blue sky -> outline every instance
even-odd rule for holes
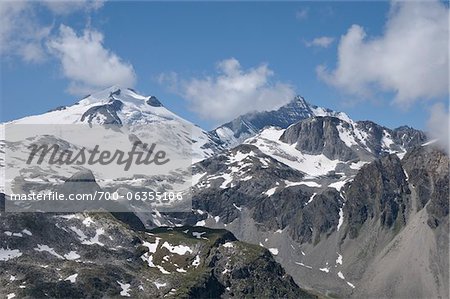
[[[392,128],[405,124],[426,130],[430,107],[439,102],[448,111],[447,93],[442,93],[442,85],[415,90],[415,81],[432,86],[420,78],[402,78],[402,75],[436,73],[436,68],[421,70],[402,67],[392,70],[388,67],[409,54],[409,49],[403,49],[389,36],[406,36],[401,31],[408,14],[421,13],[384,2],[231,2],[190,2],[186,3],[140,2],[106,2],[92,8],[74,7],[49,7],[35,3],[22,9],[13,9],[27,25],[20,28],[43,28],[42,34],[15,28],[20,23],[9,20],[12,34],[2,39],[13,46],[2,48],[1,76],[2,120],[10,120],[32,114],[42,113],[57,106],[68,105],[81,98],[84,93],[111,83],[127,82],[140,92],[157,96],[170,110],[207,129],[232,118],[237,113],[251,109],[251,96],[258,96],[257,107],[276,107],[286,102],[291,93],[300,94],[313,104],[344,111],[355,120],[371,120]],[[61,24],[71,29],[77,39],[86,30],[103,35],[99,43],[108,54],[117,57],[120,61],[104,70],[123,74],[117,78],[102,79],[91,86],[89,77],[103,76],[93,70],[93,64],[86,65],[78,64],[79,70],[70,69],[64,62],[67,48],[62,46],[70,32],[62,33]],[[246,87],[242,96],[236,89],[229,90],[221,88],[221,76],[231,76],[217,65],[221,62],[239,62],[232,69],[239,72],[238,76],[253,75],[264,81],[256,90]],[[379,47],[384,48],[393,62],[388,64],[387,70],[377,70],[365,59]],[[357,39],[361,27],[367,36],[346,54],[356,61],[345,60],[339,68],[338,56],[346,40]],[[33,43],[32,51],[22,54],[16,49]],[[385,58],[381,55],[373,64],[384,67]],[[439,16],[443,9],[449,9],[437,3],[434,13]],[[222,112],[221,107],[230,108],[221,118],[213,116]],[[328,69],[323,74],[317,70],[320,64]],[[385,81],[389,73],[400,74]],[[91,75],[83,77],[83,67]],[[434,28],[440,34],[438,23]],[[441,55],[432,51],[430,56]],[[200,93],[206,90],[209,97]],[[11,6],[3,9],[6,14]]]

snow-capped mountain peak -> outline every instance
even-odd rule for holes
[[[73,105],[67,106],[62,106],[48,112],[39,115],[29,116],[10,122],[10,124],[54,124],[58,125],[71,124],[90,124],[128,126],[156,125],[159,127],[171,128],[171,130],[179,130],[179,136],[182,136],[180,142],[189,143],[192,148],[192,152],[193,160],[196,161],[212,155],[221,149],[221,147],[213,136],[199,127],[175,114],[169,110],[154,96],[144,96],[132,89],[118,86],[113,86],[92,94],[85,97]]]
[[[314,116],[295,123],[285,129],[278,127],[266,127],[256,135],[244,141],[244,143],[255,145],[266,154],[296,169],[303,171],[311,175],[319,173],[323,174],[335,169],[336,165],[340,163],[351,164],[358,161],[369,162],[382,156],[394,153],[402,157],[406,151],[415,146],[422,144],[425,140],[425,136],[422,132],[412,129],[401,128],[392,130],[374,123],[365,121],[361,122],[355,122],[350,119],[347,121],[341,118],[330,116]],[[312,168],[307,164],[317,160],[317,166],[313,171],[307,171]],[[362,166],[362,163],[349,167],[356,170],[356,165]]]
[[[257,134],[262,128],[269,126],[279,127],[284,129],[293,124],[304,119],[316,116],[332,116],[343,120],[347,122],[351,122],[351,120],[344,112],[338,112],[325,108],[310,104],[303,97],[298,95],[290,102],[276,110],[248,113],[220,126],[212,131],[211,133],[221,140],[225,146],[232,147],[243,142],[244,140]]]
[[[84,123],[107,124],[131,124],[137,122],[152,122],[156,120],[173,120],[184,121],[179,117],[164,107],[156,97],[152,96],[144,96],[131,89],[113,86],[85,97],[73,105],[67,106],[62,106],[43,114],[23,118],[12,122],[18,124],[71,124]]]

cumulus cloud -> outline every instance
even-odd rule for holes
[[[49,34],[51,29],[51,25],[44,25],[39,22],[33,10],[34,3],[22,1],[0,1],[0,54],[3,56],[17,56],[28,62],[33,62],[35,63],[44,61],[45,55],[45,51],[43,47],[43,41]]]
[[[63,1],[59,0],[49,0],[47,1],[42,1],[41,4],[45,6],[55,14],[61,15],[65,15],[73,13],[73,12],[82,10],[87,11],[91,11],[96,10],[100,8],[104,5],[104,0],[68,0]]]
[[[73,29],[65,25],[61,25],[57,36],[48,41],[47,45],[51,52],[60,60],[62,69],[64,76],[71,81],[68,91],[73,94],[82,95],[101,88],[108,87],[115,84],[132,87],[134,86],[136,79],[135,73],[132,65],[124,61],[114,53],[104,47],[103,42],[103,36],[100,32],[90,29],[85,29],[82,35],[77,35]]]
[[[449,108],[442,103],[436,103],[431,107],[430,112],[430,116],[429,120],[427,124],[428,134],[431,139],[436,139],[439,145],[443,148],[450,154],[450,133],[449,129],[450,123],[450,113]]]
[[[417,101],[442,97],[448,95],[449,69],[449,11],[445,4],[439,1],[411,2],[396,2],[391,3],[391,8],[383,35],[376,37],[368,37],[364,29],[358,25],[352,25],[346,34],[341,37],[338,48],[338,56],[337,65],[334,70],[329,70],[323,65],[317,66],[317,73],[319,77],[329,84],[356,96],[370,96],[379,91],[395,93],[395,103],[407,107]]]
[[[45,46],[45,42],[50,35],[53,27],[53,23],[46,24],[36,15],[40,8],[48,9],[54,15],[66,15],[80,11],[90,12],[98,9],[103,5],[103,1],[97,0],[76,0],[66,1],[52,0],[50,1],[0,1],[0,54],[5,57],[18,57],[26,62],[39,63],[44,62],[47,57]]]
[[[176,87],[181,96],[185,97],[190,102],[192,110],[203,118],[218,121],[228,121],[246,112],[257,111],[272,110],[280,107],[293,99],[295,93],[293,89],[289,84],[270,81],[274,73],[265,63],[255,68],[243,69],[238,60],[232,58],[221,61],[217,64],[217,73],[213,76],[183,80],[173,73],[166,74],[160,77],[160,82],[164,82],[173,88]]]
[[[76,13],[89,13],[102,8],[104,0],[71,0],[67,1],[49,0],[47,1],[0,1],[0,53],[2,58],[7,57],[19,58],[25,62],[38,63],[43,62],[55,56],[60,62],[64,76],[70,80],[68,91],[73,94],[82,95],[97,89],[117,84],[121,84],[132,87],[136,79],[133,67],[119,58],[116,54],[103,47],[103,35],[99,32],[92,29],[87,29],[79,36],[69,27],[62,25],[58,28],[54,23],[58,16],[65,16]],[[42,9],[46,10],[55,18],[51,24],[45,24],[38,14]]]
[[[330,46],[334,41],[336,39],[333,37],[324,36],[315,38],[311,41],[307,41],[305,42],[306,46],[311,47],[319,47],[326,48]]]

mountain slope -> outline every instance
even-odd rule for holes
[[[143,96],[130,89],[112,87],[86,97],[73,105],[59,108],[43,114],[27,117],[4,124],[11,139],[6,139],[6,148],[9,152],[8,166],[8,189],[4,188],[4,176],[0,177],[0,191],[11,193],[19,193],[23,190],[30,192],[39,192],[56,187],[82,168],[72,163],[64,163],[53,165],[25,165],[24,161],[29,157],[29,146],[35,144],[51,146],[57,145],[62,149],[78,153],[85,149],[92,151],[100,145],[101,150],[129,152],[135,140],[162,148],[170,163],[159,168],[155,163],[144,169],[135,163],[135,169],[121,171],[120,167],[114,167],[114,163],[83,165],[93,172],[99,185],[106,190],[112,192],[119,190],[126,192],[164,190],[187,193],[191,186],[189,169],[192,163],[213,155],[222,149],[217,140],[207,132],[169,111],[154,96]],[[0,156],[0,165],[4,160],[4,145],[1,141]],[[23,132],[31,135],[14,140],[15,133],[21,137]],[[58,208],[49,211],[60,212],[63,210]],[[94,125],[112,125],[102,127]],[[152,154],[158,154],[156,149]]]
[[[355,179],[345,191],[346,203],[344,209],[343,242],[342,249],[347,252],[354,273],[361,275],[361,288],[356,290],[355,297],[362,296],[436,298],[445,298],[449,297],[448,272],[448,201],[449,157],[441,151],[428,147],[417,147],[407,154],[401,161],[395,156],[389,156],[364,167]],[[417,182],[427,177],[424,172],[428,173],[431,180],[417,185]],[[427,188],[431,193],[422,193],[420,188]]]
[[[350,118],[344,113],[334,111],[307,103],[303,97],[297,96],[292,101],[276,110],[272,111],[268,111],[248,113],[220,126],[210,132],[228,147],[232,147],[237,145],[246,139],[253,136],[266,126],[273,126],[282,128],[286,128],[292,124],[304,119],[314,116],[332,116],[347,120]]]
[[[5,228],[1,249],[5,259],[17,261],[17,269],[27,274],[26,268],[34,270],[32,277],[51,276],[53,281],[39,280],[34,290],[43,289],[58,295],[69,287],[74,297],[93,283],[83,270],[91,271],[100,277],[98,284],[108,295],[115,296],[129,289],[133,296],[139,296],[140,285],[160,296],[202,297],[299,297],[307,295],[296,288],[281,268],[270,259],[269,251],[299,285],[330,297],[376,298],[397,297],[448,298],[448,202],[449,160],[446,154],[429,146],[422,146],[426,140],[424,133],[409,127],[390,129],[369,121],[352,121],[346,115],[310,105],[300,97],[276,111],[247,114],[209,133],[197,128],[190,138],[191,125],[164,108],[155,97],[143,97],[130,90],[113,88],[83,99],[78,105],[61,108],[43,115],[25,118],[15,123],[77,123],[129,125],[157,123],[169,129],[179,128],[180,143],[193,144],[196,158],[192,168],[192,211],[173,213],[113,213],[116,217],[140,230],[169,225],[174,228],[157,229],[147,234],[133,230],[123,230],[107,216],[94,220],[103,225],[84,224],[89,215],[76,214],[69,219],[49,220],[34,218],[45,230],[33,244],[23,243],[29,227],[20,225],[33,221],[10,218],[1,225]],[[79,286],[72,284],[73,276],[66,267],[67,261],[57,263],[71,283],[55,282],[53,278],[65,279],[55,271],[34,269],[21,250],[64,256],[73,251],[61,238],[72,240],[77,255],[100,258],[100,265],[80,267]],[[100,184],[94,187],[113,191],[119,188],[154,188],[149,181],[113,181],[105,185],[103,178],[92,178]],[[171,256],[164,255],[172,248],[192,249],[174,264]],[[167,188],[168,179],[158,179],[154,189]],[[251,243],[240,246],[224,229],[230,231],[241,240]],[[192,264],[197,257],[193,252],[209,263],[196,267]],[[107,255],[104,261],[92,249],[92,245]],[[167,277],[164,271],[176,274],[176,280],[160,280]],[[123,255],[116,257],[113,252],[120,249],[119,245],[124,247]],[[137,244],[122,244],[131,235]],[[119,273],[114,282],[105,273]],[[134,260],[146,262],[149,268],[144,268]],[[140,277],[148,275],[150,280],[136,282]],[[3,280],[10,286],[12,282],[7,274]],[[23,294],[20,286],[11,290]],[[222,229],[213,231],[198,226]],[[186,281],[183,273],[190,276]]]
[[[365,165],[345,185],[319,184],[321,177],[313,178],[291,168],[284,170],[286,165],[264,154],[256,147],[244,144],[217,157],[205,160],[194,167],[194,173],[200,173],[197,186],[194,190],[193,213],[181,220],[181,215],[177,215],[177,221],[211,227],[226,227],[240,239],[268,248],[292,276],[310,289],[338,297],[397,297],[448,298],[448,201],[449,159],[445,153],[427,146],[419,146],[412,149],[401,159],[395,154],[388,154]]]
[[[237,241],[233,235],[226,231],[195,227],[161,228],[146,232],[133,230],[107,213],[85,214],[34,214],[30,213],[12,214],[2,214],[0,216],[2,231],[0,235],[0,258],[2,265],[0,273],[0,296],[7,298],[17,297],[86,298],[120,297],[147,298],[151,294],[152,298],[217,298],[221,297],[296,298],[317,298],[300,289],[294,282],[274,260],[268,251],[256,246]]]
[[[13,124],[57,124],[61,125],[68,124],[108,124],[120,126],[123,125],[131,126],[146,125],[152,126],[156,124],[178,130],[180,136],[179,141],[192,147],[193,160],[197,161],[210,156],[221,150],[219,142],[214,136],[180,117],[165,108],[161,102],[154,96],[143,96],[131,89],[114,86],[86,97],[73,105],[60,107],[46,113],[27,117],[11,122]]]
[[[444,185],[448,180],[448,157],[437,151],[420,145],[426,141],[422,132],[406,127],[391,130],[370,122],[356,122],[328,116],[306,118],[284,129],[272,127],[264,129],[238,146],[194,165],[193,169],[196,185],[193,190],[193,213],[189,215],[175,215],[174,222],[195,224],[228,229],[241,239],[268,248],[295,279],[324,294],[340,297],[363,297],[369,294],[374,297],[409,296],[417,291],[407,281],[407,276],[422,284],[431,279],[438,280],[422,290],[423,296],[445,296],[445,263],[433,266],[448,255],[444,246],[440,249],[432,244],[444,244],[448,229],[445,225],[448,221],[448,189]],[[419,250],[408,251],[426,264],[416,264],[414,269],[425,275],[413,275],[403,261],[406,256],[399,256],[403,247],[420,241],[414,239],[414,233],[422,233],[424,245],[418,247],[430,253],[418,258]],[[405,279],[403,283],[391,283],[392,279],[377,264],[384,264],[392,259],[401,259],[397,270],[391,270]],[[416,179],[417,189],[409,184]],[[374,281],[372,288],[364,287]],[[429,223],[425,227],[417,223]]]

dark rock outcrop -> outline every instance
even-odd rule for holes
[[[80,120],[82,122],[86,122],[90,124],[97,122],[103,125],[122,125],[122,122],[120,118],[116,113],[122,108],[123,104],[120,100],[116,100],[112,97],[107,104],[95,106],[88,109],[82,116]]]
[[[345,196],[347,200],[344,209],[344,213],[347,218],[348,224],[347,228],[350,238],[356,238],[361,227],[368,219],[379,218],[382,226],[390,228],[395,225],[402,226],[406,223],[406,210],[409,203],[409,196],[410,192],[400,160],[397,155],[389,155],[362,167],[360,171],[352,182],[344,192]]]
[[[146,101],[147,104],[154,107],[161,107],[163,106],[161,102],[154,96],[150,96]]]
[[[429,215],[428,224],[432,227],[436,227],[441,223],[442,219],[449,214],[449,157],[442,151],[426,146],[428,147],[417,147],[405,155],[402,161],[406,172],[408,175],[408,180],[413,186],[418,199],[416,208],[419,210],[426,206],[427,211]]]
[[[0,212],[4,212],[5,210],[5,195],[4,193],[0,193]]]
[[[295,148],[304,153],[316,155],[323,154],[328,158],[333,160],[338,159],[342,161],[347,161],[355,158],[358,156],[340,139],[337,127],[339,124],[349,131],[351,129],[349,124],[337,118],[331,117],[314,117],[299,122],[289,127],[280,138],[281,141],[290,144],[295,144]]]

